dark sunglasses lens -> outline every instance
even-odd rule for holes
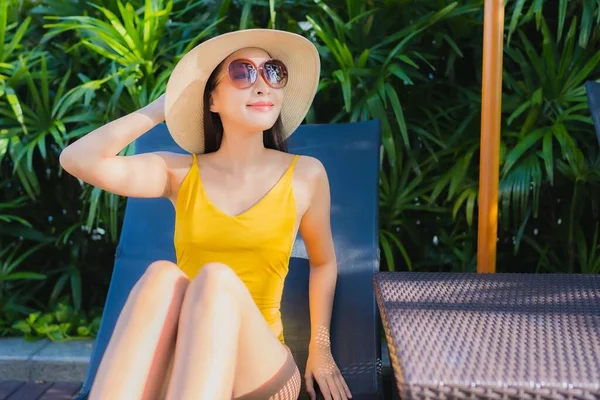
[[[288,74],[286,66],[281,61],[277,60],[270,60],[265,63],[263,67],[265,79],[267,80],[269,84],[275,87],[284,87],[287,82]]]
[[[229,75],[232,82],[235,86],[242,88],[251,86],[256,80],[257,76],[257,71],[255,67],[251,64],[247,62],[241,61],[232,61],[229,66]]]

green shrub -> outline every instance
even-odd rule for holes
[[[76,311],[70,305],[65,302],[60,302],[49,312],[43,313],[39,312],[31,313],[25,318],[16,321],[9,325],[7,321],[0,319],[0,336],[24,336],[25,340],[33,341],[47,338],[54,341],[62,341],[82,338],[95,337],[98,331],[101,319],[101,310],[97,308],[87,313],[82,310]]]

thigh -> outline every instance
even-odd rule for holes
[[[180,307],[189,281],[176,265],[166,261],[159,261],[150,265],[145,273],[133,287],[120,314],[100,364],[90,395],[90,399],[103,399],[109,397],[115,399],[152,398],[160,388],[165,371],[168,366],[169,357],[173,350]]]
[[[224,294],[228,300],[233,298],[241,316],[237,345],[233,385],[233,397],[238,397],[256,389],[273,378],[282,367],[288,359],[288,350],[275,335],[260,312],[244,283],[239,278],[232,269],[223,264],[210,264],[203,267],[200,273],[190,284],[186,296],[201,298],[192,294],[201,290],[213,292],[212,297],[218,302]],[[185,305],[180,320],[180,329],[191,330],[203,328],[193,326],[193,318],[188,318]],[[197,340],[193,340],[192,336],[182,336],[190,339],[188,343],[177,343],[191,353],[191,346],[203,346]],[[212,307],[220,308],[213,302]],[[192,310],[193,305],[189,304]]]
[[[286,347],[288,354],[287,359],[275,375],[270,379],[251,391],[243,394],[239,397],[234,397],[234,400],[297,400],[301,389],[302,381],[301,376],[290,349]]]
[[[269,326],[247,291],[247,298],[243,303],[244,320],[239,339],[235,378],[234,383],[234,398],[244,396],[252,392],[272,395],[271,391],[278,386],[284,385],[293,372],[290,368],[296,368],[294,361],[288,348],[281,343]]]

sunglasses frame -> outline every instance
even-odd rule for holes
[[[283,89],[287,85],[288,81],[288,69],[285,63],[278,59],[269,59],[264,61],[258,65],[251,60],[242,58],[230,61],[227,65],[225,73],[215,82],[215,86],[217,86],[225,75],[233,86],[239,89],[247,89],[253,86],[258,80],[258,75],[260,75],[266,84],[270,87],[276,89]],[[253,66],[258,72],[256,80],[247,86],[241,87],[239,85],[235,84],[231,77],[230,70],[230,65],[237,62],[242,62],[247,63]],[[269,62],[273,62],[274,61],[281,63],[285,70],[285,83],[281,86],[275,86],[271,84],[265,75],[264,69],[264,65]]]

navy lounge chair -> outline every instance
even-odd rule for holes
[[[331,221],[339,267],[339,273],[332,324],[333,354],[353,394],[355,399],[377,399],[382,397],[380,332],[375,299],[372,287],[373,274],[378,271],[378,183],[380,136],[380,126],[378,120],[360,123],[301,126],[289,141],[290,152],[314,156],[321,160],[328,172],[332,196]],[[166,199],[128,199],[122,231],[116,255],[115,265],[99,332],[91,358],[87,376],[77,399],[83,400],[87,398],[102,357],[113,331],[114,326],[131,289],[152,261],[160,259],[175,261],[173,242],[173,226],[174,210]],[[286,342],[292,350],[303,375],[306,360],[309,335],[308,284],[309,269],[306,251],[299,235],[294,245],[290,267],[283,294],[282,311]],[[165,124],[160,124],[137,140],[136,151],[142,153],[158,150],[182,151],[171,138]],[[307,398],[304,387],[300,398]]]
[[[585,87],[588,99],[588,104],[592,117],[595,127],[598,142],[600,145],[600,83],[591,81],[585,82]]]

